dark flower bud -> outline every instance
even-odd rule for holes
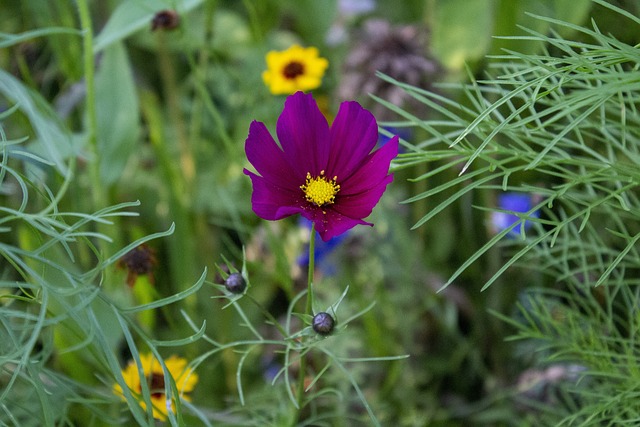
[[[167,30],[172,30],[178,27],[180,22],[180,17],[176,11],[172,10],[162,10],[155,14],[152,20],[151,26],[151,30],[154,31],[158,29]]]
[[[139,275],[147,275],[151,283],[154,283],[153,274],[153,269],[158,263],[155,250],[144,243],[128,252],[119,259],[117,265],[120,268],[127,270],[127,284],[131,287],[133,287]]]
[[[312,327],[315,332],[321,335],[325,336],[330,334],[333,330],[335,325],[335,321],[331,315],[325,312],[320,312],[313,317],[312,323]]]
[[[225,286],[228,291],[235,294],[240,294],[244,292],[246,288],[246,282],[243,276],[239,273],[231,273],[225,281]]]

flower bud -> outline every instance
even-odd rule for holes
[[[326,336],[330,334],[333,330],[335,325],[335,321],[331,315],[325,312],[320,312],[313,317],[312,323],[312,327],[314,331],[320,335]]]
[[[172,30],[178,27],[180,23],[180,16],[176,11],[172,10],[161,10],[155,14],[152,20],[151,25],[151,30],[154,31],[158,29],[165,30]]]
[[[127,283],[130,288],[134,286],[139,275],[147,275],[150,282],[153,284],[154,280],[153,273],[154,268],[158,263],[156,256],[156,252],[154,249],[143,243],[129,251],[120,258],[117,263],[118,268],[127,269]]]
[[[246,282],[243,276],[239,273],[231,273],[225,281],[225,286],[228,291],[235,294],[240,294],[244,292],[246,288]]]

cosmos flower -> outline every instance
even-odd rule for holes
[[[525,214],[531,210],[533,206],[532,196],[528,194],[524,194],[510,192],[498,195],[498,207],[502,210]],[[495,211],[491,213],[491,224],[493,232],[497,233],[509,227],[520,219],[516,214],[512,213]],[[518,225],[507,234],[511,237],[516,237],[520,235],[520,228]],[[525,220],[524,225],[525,230],[528,230],[532,225],[531,221]],[[534,211],[531,216],[537,218],[539,217],[539,211]]]
[[[267,69],[263,72],[262,77],[264,82],[269,88],[272,94],[276,95],[283,94],[292,94],[297,91],[306,91],[314,89],[320,86],[323,75],[328,65],[328,61],[324,58],[319,57],[319,53],[317,48],[313,47],[304,48],[298,45],[293,45],[289,49],[282,51],[269,51],[266,56]]]
[[[141,366],[145,379],[150,391],[153,415],[157,420],[166,420],[168,415],[167,400],[165,393],[165,379],[161,363],[150,353],[140,355]],[[188,368],[186,359],[173,355],[164,361],[167,369],[174,380],[178,391],[182,399],[189,401],[188,393],[192,391],[198,381],[198,376],[193,370]],[[141,378],[135,361],[131,360],[122,372],[126,384],[133,394],[139,401],[141,407],[146,411],[146,403],[142,396]],[[113,388],[115,394],[125,399],[122,387],[116,383]],[[175,402],[171,401],[172,412],[175,410]]]
[[[391,160],[397,155],[399,139],[395,137],[378,150],[372,152],[378,140],[378,129],[376,121],[372,114],[353,101],[343,102],[330,128],[311,95],[299,92],[288,97],[277,123],[276,130],[280,146],[273,138],[263,123],[255,121],[251,123],[245,146],[247,158],[259,174],[244,170],[250,177],[253,185],[252,206],[255,213],[265,220],[278,220],[298,213],[312,222],[324,242],[360,224],[374,225],[363,220],[370,214],[394,176],[388,173]]]

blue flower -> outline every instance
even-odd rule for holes
[[[315,266],[328,275],[335,273],[335,266],[326,259],[347,237],[349,233],[344,233],[325,241],[320,238],[320,234],[316,230],[316,236],[314,252],[315,254]],[[309,249],[307,245],[303,254],[300,255],[297,260],[297,264],[302,267],[305,267],[309,265]],[[299,223],[301,227],[303,227],[310,231],[311,226],[311,222],[304,217],[300,217]]]
[[[532,195],[528,194],[514,193],[510,192],[498,195],[498,208],[504,211],[510,211],[514,213],[502,212],[491,212],[491,224],[493,232],[498,233],[510,227],[520,219],[515,213],[528,213],[533,207]],[[521,230],[520,225],[512,229],[507,236],[514,237],[520,236]],[[532,222],[525,219],[524,226],[525,231],[531,228]],[[536,218],[539,218],[539,211],[534,211],[528,216]]]
[[[374,11],[376,7],[376,3],[375,0],[338,0],[338,9],[341,14],[351,17],[365,14]]]
[[[282,366],[273,356],[263,356],[261,359],[261,363],[263,374],[264,379],[269,382],[273,382],[280,373]]]
[[[383,146],[393,138],[391,137],[397,136],[401,139],[407,141],[412,137],[412,129],[407,127],[402,127],[384,126],[383,128],[385,132],[379,132],[378,140],[378,144],[381,148]],[[402,152],[403,150],[401,145],[398,151]],[[390,133],[390,136],[385,135],[386,132]]]

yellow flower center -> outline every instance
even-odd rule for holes
[[[334,203],[336,194],[339,192],[341,186],[336,183],[338,177],[334,175],[333,179],[328,179],[324,176],[325,170],[321,171],[319,176],[313,178],[310,173],[307,173],[305,184],[299,187],[304,191],[306,200],[318,206],[322,206]]]
[[[283,70],[283,76],[287,79],[294,79],[300,75],[304,75],[304,65],[300,62],[296,61],[292,61],[287,63]]]

